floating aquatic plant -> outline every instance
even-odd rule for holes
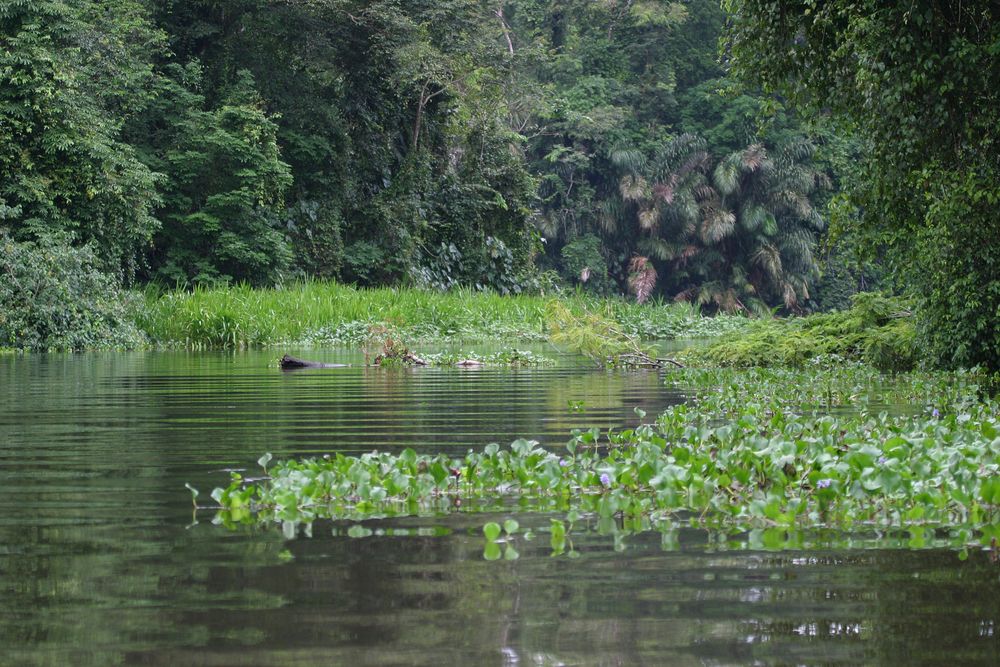
[[[902,382],[895,391],[925,395],[927,410],[918,415],[877,413],[829,414],[820,408],[849,402],[864,406],[863,394],[889,391],[861,371],[793,376],[684,371],[696,387],[692,403],[672,407],[651,424],[616,432],[580,431],[560,451],[519,439],[506,448],[493,444],[460,457],[437,454],[371,452],[360,456],[335,455],[273,464],[263,478],[250,479],[234,473],[229,487],[216,489],[212,496],[223,507],[219,521],[310,522],[318,518],[358,520],[389,516],[507,509],[513,501],[521,512],[542,511],[613,519],[641,530],[682,523],[729,532],[761,530],[908,530],[916,547],[943,531],[957,544],[988,543],[1000,535],[1000,419],[996,402],[977,400],[971,375],[946,383],[944,376],[923,376]]]

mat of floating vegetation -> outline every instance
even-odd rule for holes
[[[996,402],[975,399],[975,385],[935,379],[910,379],[901,392],[935,394],[925,411],[918,415],[859,412],[845,415],[823,414],[820,402],[859,400],[844,387],[860,391],[873,376],[859,370],[849,380],[799,375],[800,385],[778,374],[766,399],[739,375],[722,372],[689,373],[700,384],[691,404],[674,406],[652,423],[619,432],[579,432],[562,448],[548,449],[533,441],[517,440],[507,448],[494,444],[458,457],[405,450],[398,454],[373,452],[359,456],[340,455],[272,463],[269,456],[262,457],[263,475],[252,477],[233,472],[229,485],[211,493],[221,509],[217,520],[229,524],[244,522],[311,522],[317,519],[352,520],[509,507],[513,499],[520,512],[542,511],[615,518],[652,529],[677,522],[730,532],[774,528],[854,531],[904,529],[913,534],[943,536],[956,545],[988,544],[1000,537],[1000,419]],[[753,379],[768,385],[768,375],[757,374]]]

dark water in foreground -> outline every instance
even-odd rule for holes
[[[222,468],[250,466],[265,451],[278,457],[408,446],[459,451],[525,435],[559,446],[573,427],[633,424],[635,405],[651,414],[684,397],[666,390],[656,373],[603,373],[570,364],[543,370],[351,369],[283,373],[272,366],[275,354],[161,354],[0,357],[0,665],[481,665],[1000,664],[1000,568],[976,550],[963,562],[953,551],[879,548],[768,552],[712,545],[700,531],[681,530],[664,546],[658,533],[628,537],[623,544],[592,531],[572,536],[578,557],[550,557],[544,516],[517,516],[538,538],[515,543],[518,560],[484,561],[481,513],[366,522],[370,537],[348,538],[345,525],[317,522],[310,537],[287,541],[278,529],[227,531],[202,510],[194,524],[186,481],[207,492],[227,479]],[[334,361],[347,354],[301,353]]]

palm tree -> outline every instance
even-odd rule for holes
[[[699,216],[699,191],[706,187],[710,158],[703,139],[689,134],[683,134],[669,140],[648,160],[637,151],[617,151],[611,154],[612,162],[623,170],[618,189],[619,198],[605,202],[602,224],[603,231],[608,234],[615,233],[626,242],[632,257],[629,264],[629,287],[641,302],[653,292],[659,273],[653,263],[658,262],[665,268],[682,266],[700,250],[691,243],[689,238],[697,228]]]
[[[812,253],[817,234],[825,224],[813,203],[814,194],[829,185],[828,177],[809,163],[816,148],[804,137],[769,150],[758,142],[722,158],[712,171],[711,182],[698,190],[700,219],[695,239],[701,246],[698,265],[691,273],[692,283],[678,293],[677,298],[727,311],[740,310],[762,313],[775,304],[796,312],[809,297],[809,286],[818,276],[818,267]]]

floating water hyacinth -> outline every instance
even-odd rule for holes
[[[223,509],[220,521],[311,521],[320,518],[361,520],[382,516],[498,509],[515,499],[520,511],[554,511],[641,520],[647,526],[680,521],[734,532],[759,528],[905,529],[912,532],[945,531],[957,544],[986,543],[1000,536],[1000,426],[996,402],[978,402],[972,381],[955,390],[955,384],[931,377],[905,380],[910,391],[927,392],[929,402],[942,406],[937,417],[877,414],[833,416],[806,405],[807,399],[847,394],[843,379],[858,380],[854,373],[797,383],[787,376],[755,386],[732,375],[705,374],[692,404],[673,406],[654,423],[618,432],[583,431],[572,437],[563,456],[532,441],[518,440],[505,449],[495,444],[458,458],[405,450],[400,454],[376,453],[271,463],[268,479],[249,481],[234,473],[230,486],[212,493]]]

